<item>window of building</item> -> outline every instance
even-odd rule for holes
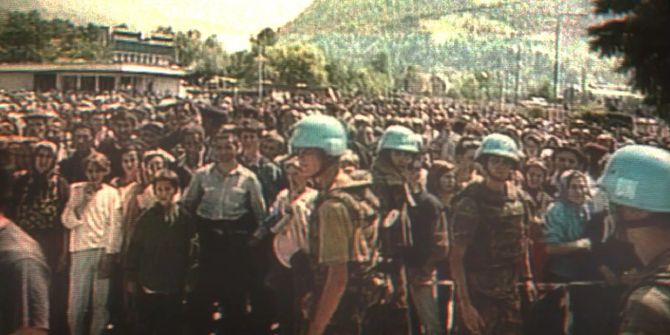
[[[104,91],[111,91],[115,89],[114,85],[115,83],[115,79],[114,77],[106,76],[102,76],[100,77],[99,78],[99,90]]]
[[[61,84],[62,90],[66,91],[75,90],[77,89],[76,84],[77,80],[76,76],[63,76],[61,80]]]
[[[95,91],[95,77],[93,76],[82,76],[81,79],[81,87],[80,85],[81,90],[88,91]]]
[[[34,74],[34,91],[47,91],[52,90],[56,88],[56,74],[52,74],[46,73],[48,74]]]

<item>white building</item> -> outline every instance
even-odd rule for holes
[[[176,95],[180,93],[181,81],[188,74],[182,68],[139,64],[76,63],[71,64],[0,64],[0,89],[9,91],[26,90],[44,91],[55,90],[69,91],[73,90],[93,92],[115,90],[135,90],[141,93],[152,92],[159,95]]]
[[[175,44],[175,37],[173,33],[168,33],[152,32],[148,36],[144,36],[139,32],[130,31],[126,25],[119,25],[107,29],[103,36],[105,37],[105,43],[112,53],[112,59],[114,63],[129,63],[153,65],[164,66],[169,66],[177,62],[177,50]]]

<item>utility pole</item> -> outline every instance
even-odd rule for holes
[[[516,51],[516,61],[515,78],[514,97],[514,102],[517,103],[519,98],[520,79],[521,65],[521,46],[517,44]]]
[[[259,46],[258,65],[258,88],[259,102],[262,100],[263,96],[263,68],[262,64],[263,60],[263,46],[259,43],[258,48]]]
[[[558,0],[556,4],[556,17],[555,38],[555,42],[554,75],[553,81],[554,87],[554,99],[558,99],[560,92],[560,70],[561,60],[560,56],[561,40],[561,36],[563,25],[563,18],[566,16],[570,16],[572,17],[577,16],[584,17],[590,15],[586,13],[562,12],[562,6],[563,2],[562,0]]]
[[[583,66],[581,76],[582,76],[581,84],[582,82],[581,88],[582,92],[581,101],[582,105],[587,103],[587,73],[586,66]]]
[[[507,74],[505,71],[499,69],[498,74],[500,82],[499,103],[499,110],[502,111],[504,105],[505,95],[505,90]]]
[[[559,13],[557,17],[557,20],[555,32],[555,47],[554,70],[554,76],[553,80],[554,88],[554,99],[558,99],[559,94],[560,90],[559,91],[560,61],[560,52],[561,36],[562,22],[563,14]]]

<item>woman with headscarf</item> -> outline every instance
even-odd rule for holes
[[[22,173],[16,181],[13,192],[15,203],[9,206],[10,218],[40,245],[52,272],[51,299],[51,328],[57,333],[62,330],[65,320],[64,312],[66,300],[67,274],[66,270],[67,250],[67,232],[61,222],[61,215],[69,196],[69,184],[56,170],[57,145],[48,141],[42,141],[35,144],[32,152],[31,169]]]
[[[593,251],[600,241],[592,235],[594,221],[589,210],[592,201],[588,186],[588,178],[584,173],[576,170],[565,170],[558,180],[558,197],[549,207],[545,216],[544,237],[545,249],[548,259],[544,269],[544,280],[550,282],[564,282],[600,280],[605,274],[605,270],[597,262]],[[560,313],[553,312],[548,310],[541,314],[545,329],[551,321],[563,323],[562,328],[567,330],[568,334],[576,333],[593,334],[603,333],[603,325],[597,320],[606,320],[610,315],[602,316],[608,313],[606,308],[599,304],[595,306],[594,301],[601,302],[609,301],[609,297],[597,290],[583,291],[570,290],[570,305],[562,305]],[[556,302],[562,299],[562,290],[549,292],[544,303],[555,302],[555,306],[560,305]]]
[[[9,208],[12,212],[10,216],[17,224],[40,244],[47,258],[48,264],[54,271],[59,270],[58,266],[60,258],[64,256],[64,244],[66,240],[66,232],[60,221],[60,216],[68,199],[68,183],[55,169],[56,165],[57,145],[51,142],[42,141],[35,144],[32,154],[31,169],[23,172],[18,177],[14,187],[15,203]]]
[[[560,175],[558,187],[558,198],[549,207],[545,216],[544,240],[549,258],[546,268],[546,279],[555,282],[564,282],[576,280],[583,280],[590,277],[589,269],[587,265],[588,253],[591,249],[591,240],[585,237],[586,224],[590,219],[590,214],[587,207],[590,200],[587,177],[584,173],[576,170],[567,170]]]

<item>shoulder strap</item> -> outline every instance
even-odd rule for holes
[[[338,201],[344,205],[348,210],[351,217],[354,221],[371,219],[376,217],[377,211],[373,202],[367,199],[368,195],[364,194],[370,191],[366,189],[361,190],[357,190],[354,192],[363,192],[364,196],[360,197],[353,194],[353,190],[347,189],[337,189],[326,194],[322,200],[324,202],[330,200]]]

